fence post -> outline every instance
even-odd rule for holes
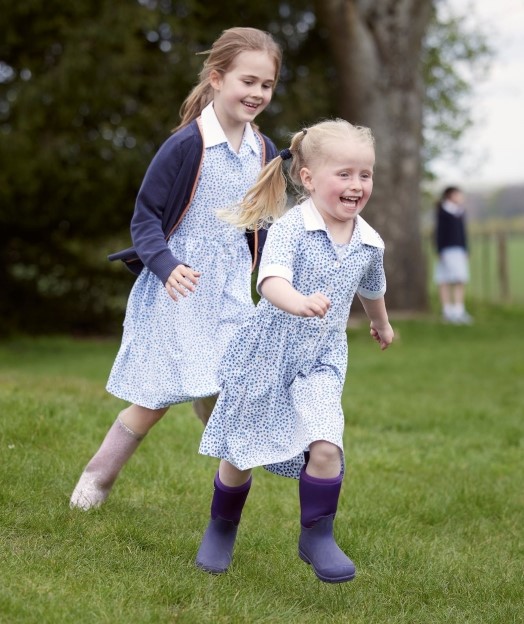
[[[497,236],[497,258],[498,274],[500,293],[501,301],[506,302],[510,301],[509,277],[508,273],[507,250],[507,240],[506,233],[500,231]]]
[[[491,301],[490,274],[490,253],[491,237],[487,232],[481,240],[481,280],[482,278],[481,287],[481,291],[485,301]]]

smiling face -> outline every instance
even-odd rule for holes
[[[322,151],[312,161],[309,167],[303,167],[300,172],[302,183],[309,193],[317,209],[323,217],[327,227],[331,230],[339,230],[341,225],[353,221],[364,208],[370,197],[373,186],[373,171],[375,156],[373,145],[363,139],[346,135],[338,139],[331,139],[324,144]]]
[[[271,100],[276,79],[276,68],[274,59],[265,51],[243,51],[236,56],[228,71],[222,74],[215,70],[210,74],[210,83],[214,91],[214,109],[221,124],[225,129],[243,126],[247,122],[252,122],[267,106]]]

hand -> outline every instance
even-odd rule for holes
[[[174,301],[178,300],[177,294],[186,297],[190,292],[194,292],[195,288],[197,285],[201,273],[180,263],[171,273],[165,285],[165,287],[169,295]]]
[[[298,303],[296,314],[297,316],[308,317],[312,317],[316,316],[323,318],[329,309],[331,304],[329,299],[321,293],[315,293],[308,296],[302,296],[300,301]]]
[[[380,325],[376,324],[372,321],[370,325],[370,334],[373,339],[378,342],[381,350],[385,350],[392,342],[394,338],[394,332],[389,322],[384,325]]]

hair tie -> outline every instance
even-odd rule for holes
[[[307,134],[308,130],[307,128],[306,128],[302,130],[304,136]]]
[[[284,160],[284,161],[292,158],[292,154],[289,148],[284,148],[286,149],[281,150],[279,154],[282,160]]]

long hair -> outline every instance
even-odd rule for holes
[[[333,140],[361,141],[374,147],[374,138],[370,129],[362,126],[355,126],[342,119],[335,119],[320,122],[296,133],[292,136],[289,149],[282,152],[262,169],[254,186],[247,192],[242,201],[234,210],[221,210],[218,214],[224,220],[242,229],[254,230],[262,228],[282,216],[286,210],[288,178],[299,201],[307,198],[309,194],[302,184],[300,173],[301,169],[322,161],[329,157],[329,150]],[[290,162],[286,178],[284,166],[285,161]]]
[[[269,33],[254,28],[244,27],[235,27],[223,31],[221,35],[213,44],[210,50],[200,53],[208,55],[199,76],[199,81],[184,101],[180,109],[181,120],[178,126],[174,128],[173,132],[186,126],[200,115],[202,111],[213,99],[213,90],[210,84],[210,77],[212,70],[224,75],[230,68],[235,59],[241,52],[250,51],[266,52],[273,59],[275,67],[275,86],[280,73],[282,58],[282,51],[280,47]]]

